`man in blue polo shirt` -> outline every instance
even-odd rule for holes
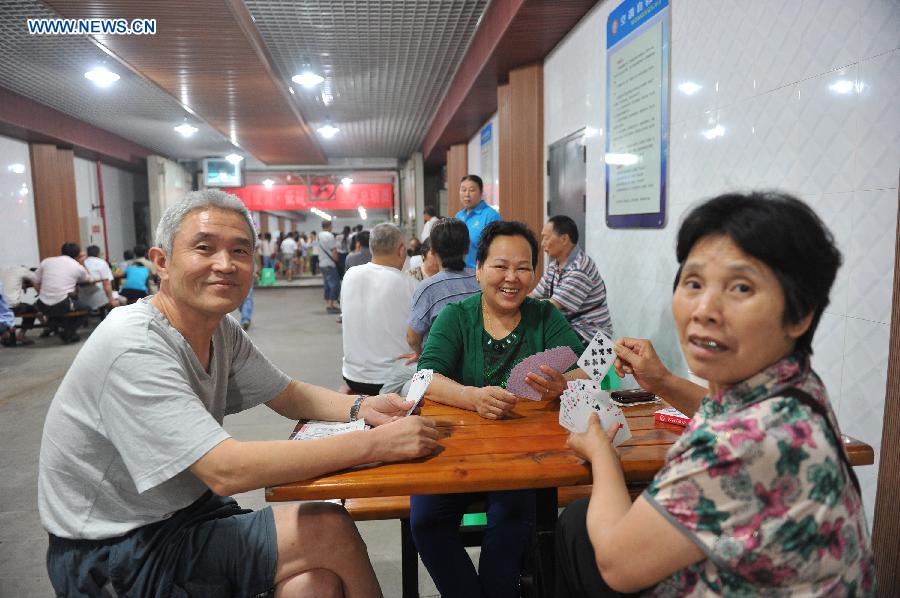
[[[483,181],[479,176],[470,174],[462,178],[460,185],[460,198],[464,208],[457,213],[455,217],[463,221],[468,228],[470,243],[468,252],[466,256],[466,267],[474,269],[476,265],[476,250],[482,231],[489,223],[501,220],[500,214],[482,199],[483,189]]]

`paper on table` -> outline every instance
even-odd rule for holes
[[[292,440],[307,440],[323,438],[348,432],[368,429],[369,427],[364,420],[360,419],[352,422],[335,422],[312,420],[305,422],[291,437]]]

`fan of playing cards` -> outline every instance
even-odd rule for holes
[[[512,369],[508,378],[506,387],[508,391],[520,397],[537,401],[543,396],[526,382],[526,377],[529,372],[535,373],[549,380],[549,376],[542,372],[540,366],[546,365],[561,373],[567,372],[576,361],[577,357],[570,347],[561,346],[534,354],[520,362]]]
[[[618,446],[630,438],[631,434],[622,410],[611,401],[609,394],[600,389],[600,383],[614,363],[613,341],[602,332],[598,332],[578,361],[578,365],[590,376],[592,380],[577,380],[568,382],[567,389],[561,396],[559,424],[572,432],[581,433],[587,431],[589,415],[593,412],[598,414],[602,426],[606,431],[618,423],[622,424],[613,441],[613,446]]]
[[[424,369],[419,371],[412,377],[409,389],[406,398],[407,401],[413,401],[413,404],[406,415],[411,415],[421,402],[428,387],[432,381],[433,377],[433,370],[429,369]]]

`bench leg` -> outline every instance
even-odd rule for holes
[[[400,519],[401,527],[401,548],[402,598],[418,598],[418,553],[412,536],[410,522],[408,518]]]

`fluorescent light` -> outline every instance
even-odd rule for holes
[[[330,124],[326,125],[318,128],[317,130],[321,136],[326,139],[330,139],[334,137],[340,130],[340,129]]]
[[[329,214],[318,208],[314,207],[309,210],[318,216],[323,219],[328,221],[332,221],[333,217]]]
[[[351,177],[347,176],[348,177],[343,177],[340,182],[343,186],[348,187],[353,183],[353,179]]]
[[[320,84],[324,81],[324,77],[318,74],[308,70],[306,70],[299,74],[292,77],[292,81],[308,89]]]
[[[633,165],[639,162],[639,156],[628,153],[606,153],[604,158],[605,163],[610,165],[627,166]]]
[[[358,211],[359,215],[362,220],[366,220],[367,218],[367,213],[366,209],[362,206],[358,206]]]
[[[703,88],[702,86],[694,82],[690,81],[686,81],[678,85],[678,90],[688,96],[693,95]]]
[[[225,160],[236,166],[240,164],[243,159],[243,157],[235,153],[232,153],[226,156],[225,155]]]
[[[16,163],[8,165],[8,171],[17,174],[23,174],[25,171],[25,165],[20,163]]]
[[[275,181],[269,178],[265,178],[262,182],[266,189],[271,189],[275,182]]]
[[[187,123],[183,123],[173,128],[173,129],[186,138],[193,136],[199,129]]]
[[[706,139],[711,140],[724,135],[726,130],[720,125],[716,125],[715,127],[702,131],[702,134]]]
[[[101,66],[90,70],[84,73],[84,77],[92,82],[99,87],[106,88],[110,86],[115,82],[120,79],[119,75],[110,71],[105,67]]]

